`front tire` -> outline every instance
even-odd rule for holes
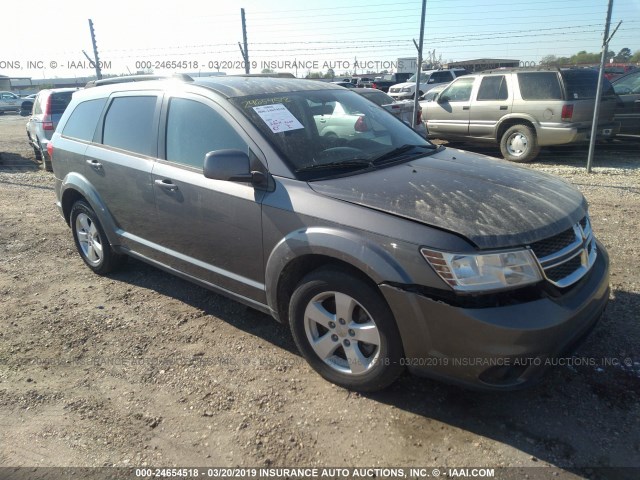
[[[94,272],[102,275],[110,272],[118,268],[126,257],[114,252],[108,241],[105,233],[93,209],[84,201],[80,200],[73,205],[70,216],[70,221],[75,244],[78,251],[85,264]]]
[[[304,277],[292,295],[289,312],[289,320],[294,340],[300,351],[309,364],[325,379],[349,390],[372,392],[383,389],[395,381],[403,370],[401,359],[403,352],[402,345],[393,314],[379,292],[356,276],[336,268],[324,268],[310,273]]]
[[[536,158],[539,153],[540,149],[535,131],[530,127],[526,125],[518,124],[507,129],[502,136],[500,143],[500,150],[505,159],[513,162],[522,163],[529,162]]]

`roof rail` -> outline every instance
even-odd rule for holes
[[[186,82],[192,82],[194,81],[192,77],[186,74],[161,75],[147,74],[143,74],[139,75],[134,75],[114,77],[89,81],[85,86],[85,88],[89,88],[98,86],[132,82],[148,81],[153,80],[161,80],[174,79]]]

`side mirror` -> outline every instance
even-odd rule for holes
[[[261,172],[250,170],[250,161],[246,152],[240,150],[230,149],[223,149],[209,152],[205,155],[203,169],[203,173],[206,178],[218,180],[242,182],[257,184],[263,183],[265,179],[265,175]]]
[[[438,95],[433,99],[437,100],[438,103],[447,103],[450,101],[450,97],[447,95]]]

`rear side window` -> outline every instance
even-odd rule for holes
[[[557,72],[524,72],[517,74],[521,95],[524,100],[562,100],[563,98],[558,76]]]
[[[591,99],[595,98],[597,89],[598,75],[598,71],[590,69],[577,69],[573,70],[566,70],[561,73],[563,77],[567,94],[567,99]],[[608,79],[603,78],[602,92],[603,96],[614,95],[613,88]]]
[[[133,96],[129,97],[116,97],[110,105],[105,118],[103,132],[103,144],[148,156],[155,156],[156,148],[156,135],[153,128],[154,124],[154,117],[157,101],[157,96]]]
[[[167,160],[202,169],[205,155],[209,152],[224,149],[238,149],[248,153],[248,146],[229,123],[218,113],[211,108],[197,101],[179,98],[173,98],[170,103],[168,113],[166,137],[166,154]]]
[[[449,82],[453,80],[453,76],[451,72],[449,71],[439,71],[441,72],[436,72],[432,73],[430,77],[428,82],[429,84],[433,84]]]
[[[74,92],[61,92],[53,93],[51,97],[51,114],[63,114],[66,108],[70,102]]]
[[[63,136],[74,138],[86,141],[92,141],[99,118],[107,99],[103,98],[83,102],[77,105],[71,114],[62,132]]]
[[[477,98],[478,101],[498,100],[506,100],[508,97],[508,90],[505,77],[503,74],[498,76],[492,76],[484,77],[481,82],[478,93]]]

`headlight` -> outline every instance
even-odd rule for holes
[[[485,254],[461,254],[435,251],[423,247],[420,252],[442,279],[455,290],[467,292],[487,291],[512,288],[535,283],[543,279],[535,257],[530,250],[517,250]]]
[[[404,87],[400,90],[403,92],[410,92],[412,89],[412,87]]]

